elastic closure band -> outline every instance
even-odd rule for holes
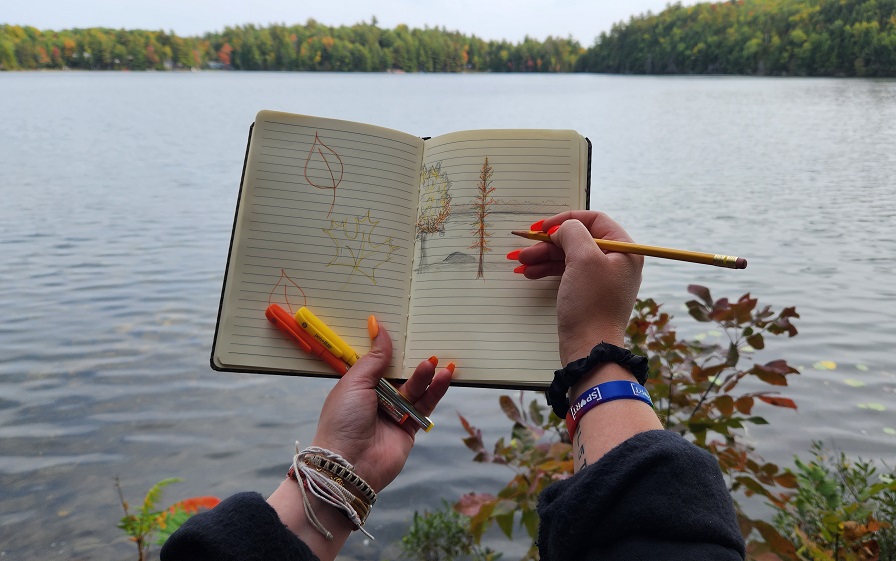
[[[612,381],[600,384],[585,391],[572,403],[566,416],[566,422],[569,435],[573,439],[579,422],[583,415],[596,406],[611,401],[622,399],[633,399],[642,401],[653,407],[652,401],[646,389],[638,383],[626,381]]]

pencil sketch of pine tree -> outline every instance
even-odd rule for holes
[[[446,172],[441,169],[441,161],[429,166],[424,165],[420,178],[421,182],[419,212],[416,224],[416,236],[420,241],[420,256],[418,266],[418,272],[422,272],[426,265],[426,254],[425,245],[427,236],[436,233],[444,235],[445,227],[444,225],[451,213],[451,197],[450,192],[451,182]]]
[[[468,249],[478,249],[479,253],[477,279],[484,279],[484,258],[486,253],[492,251],[487,242],[491,234],[488,230],[489,226],[486,219],[490,212],[490,207],[496,202],[491,196],[495,189],[491,186],[493,173],[493,169],[489,164],[487,156],[480,172],[477,197],[473,201],[472,205],[476,213],[476,220],[473,224],[473,233],[476,240]]]

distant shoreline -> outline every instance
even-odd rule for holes
[[[302,25],[236,26],[198,36],[182,37],[162,31],[93,28],[45,31],[26,26],[0,24],[0,70],[207,70],[434,73],[591,73],[618,75],[678,75],[841,77],[896,77],[896,4],[864,0],[854,0],[848,11],[839,0],[818,0],[809,8],[804,0],[739,0],[686,6],[674,3],[658,14],[637,15],[599,35],[589,48],[571,38],[549,37],[542,41],[529,38],[517,43],[484,39],[443,28],[378,28],[375,19],[350,26],[330,27],[310,19]]]
[[[484,76],[512,75],[517,76],[540,76],[546,73],[471,71],[447,72],[416,72],[362,71],[266,70],[239,70],[185,69],[161,70],[149,69],[141,70],[119,69],[108,70],[96,69],[67,69],[49,68],[47,69],[22,69],[10,70],[0,69],[0,73],[19,74],[37,73],[108,74],[139,74],[148,73],[171,74],[281,74],[332,75],[336,74],[349,75],[398,75],[421,76],[425,75]],[[723,74],[642,74],[624,73],[568,71],[570,72],[552,72],[551,75],[568,76],[605,76],[612,77],[681,79],[690,78],[724,78],[777,79],[783,80],[801,79],[872,80],[891,80],[895,77],[885,76],[861,76],[827,75],[821,76],[787,75]]]

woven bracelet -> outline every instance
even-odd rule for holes
[[[372,505],[367,502],[363,499],[357,496],[346,489],[352,496],[350,504],[357,514],[361,522],[361,526],[363,526],[372,509]],[[294,467],[291,465],[287,473],[287,477],[303,485],[307,490],[307,483],[299,480],[299,477]],[[315,470],[321,473],[325,473],[331,480],[344,487],[342,479],[320,468],[315,468]]]
[[[319,455],[310,455],[302,458],[303,462],[316,468],[327,472],[349,483],[357,488],[371,506],[377,501],[377,495],[370,485],[350,469]]]
[[[572,404],[566,416],[566,422],[570,440],[574,439],[579,421],[586,413],[598,405],[620,399],[633,399],[642,401],[653,407],[652,401],[646,389],[640,384],[627,381],[610,381],[595,386],[582,393]]]
[[[373,540],[373,536],[363,528],[377,495],[370,486],[353,471],[354,466],[339,455],[329,450],[314,446],[299,450],[299,442],[296,442],[296,455],[286,476],[297,481],[301,492],[306,516],[310,524],[329,540],[333,540],[334,536],[321,522],[316,515],[308,495],[313,495],[325,503],[343,512],[356,528]],[[351,483],[358,492],[354,492],[346,487],[345,482]]]

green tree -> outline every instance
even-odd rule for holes
[[[648,13],[614,25],[609,33],[602,33],[594,45],[578,58],[577,71],[656,74],[671,73],[707,73],[793,75],[896,76],[896,44],[892,39],[896,34],[896,2],[888,0],[739,0],[735,2],[703,3],[685,7],[674,3],[658,14]]]

